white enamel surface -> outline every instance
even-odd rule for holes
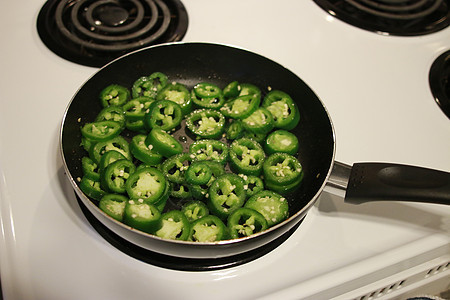
[[[280,294],[287,298],[304,298],[384,268],[392,272],[398,272],[432,256],[450,252],[450,211],[447,206],[392,203],[375,203],[361,206],[343,205],[342,200],[325,193],[307,216],[302,225],[288,241],[262,258],[241,266],[214,272],[179,272],[152,266],[133,259],[110,245],[87,223],[76,202],[72,189],[66,179],[58,149],[59,128],[63,113],[72,95],[97,69],[77,65],[59,58],[46,48],[39,39],[35,27],[36,17],[44,1],[0,1],[0,9],[4,12],[0,22],[3,37],[0,61],[0,203],[1,226],[0,255],[0,274],[5,299],[134,299],[145,297],[172,299],[181,298],[247,299]],[[280,0],[275,2],[258,0],[240,1],[183,0],[189,15],[189,28],[184,40],[217,42],[239,46],[266,56],[282,64],[299,75],[318,95],[328,108],[335,126],[337,138],[337,160],[348,163],[360,161],[390,161],[417,165],[450,171],[450,122],[435,104],[428,88],[428,70],[435,57],[450,48],[450,28],[427,36],[408,38],[381,36],[352,27],[328,16],[311,1]]]

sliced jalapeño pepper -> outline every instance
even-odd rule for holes
[[[224,129],[225,123],[225,117],[218,111],[211,109],[199,109],[192,112],[186,116],[186,125],[191,132],[200,138],[210,138],[215,139],[221,137]]]
[[[100,141],[104,141],[108,140],[117,136],[121,133],[122,127],[120,123],[114,121],[110,121],[104,120],[106,121],[102,121],[87,123],[81,128],[81,132],[83,136],[90,140],[98,142]]]
[[[150,106],[154,101],[155,100],[149,97],[141,96],[142,97],[135,98],[129,101],[125,104],[123,106],[124,115],[127,121],[135,121],[142,120]]]
[[[264,216],[257,211],[253,209],[246,207],[241,207],[232,213],[229,217],[227,223],[228,228],[229,232],[231,238],[237,238],[246,237],[259,232],[263,231],[268,228],[267,222]]]
[[[173,129],[180,125],[183,117],[182,111],[180,105],[172,101],[166,100],[158,100],[151,105],[147,114],[145,114],[144,120],[145,126],[150,129],[153,128],[159,128],[163,130],[168,131]]]
[[[126,159],[121,159],[114,162],[108,165],[102,174],[101,178],[101,182],[103,189],[109,192],[114,193],[121,194],[126,192],[125,184],[127,180],[130,176],[135,170],[135,165],[130,160]]]
[[[220,176],[224,174],[225,174],[225,170],[224,165],[218,162],[214,161],[203,161],[208,164],[211,169],[212,173],[212,175],[210,179],[206,184],[198,185],[189,185],[190,190],[193,197],[196,199],[202,200],[208,197],[209,197],[209,188],[214,181]]]
[[[287,218],[289,214],[289,206],[287,200],[281,195],[275,192],[267,190],[262,190],[264,191],[259,192],[248,199],[244,206],[244,207],[253,209],[257,211],[264,216],[266,220],[269,227],[279,223]]]
[[[287,130],[291,130],[296,127],[299,122],[300,118],[300,114],[296,105],[291,97],[286,93],[282,91],[277,90],[273,90],[267,93],[263,101],[262,106],[266,108],[272,113],[274,120],[274,125],[278,128]]]
[[[271,183],[284,186],[292,183],[297,181],[302,175],[302,167],[298,159],[288,153],[275,153],[269,156],[264,162],[263,167],[264,179],[266,183]]]
[[[171,196],[175,198],[182,199],[190,199],[192,196],[192,194],[190,190],[190,186],[185,182],[181,182],[183,183],[172,183],[173,187],[171,192]]]
[[[127,102],[130,98],[130,93],[128,89],[123,86],[116,84],[112,84],[103,89],[100,94],[100,100],[103,107],[114,106],[121,106]]]
[[[261,97],[261,90],[256,85],[248,83],[241,83],[238,88],[239,90],[239,96],[250,95],[260,99]]]
[[[185,180],[185,172],[188,168],[192,160],[192,159],[188,153],[180,153],[169,158],[164,161],[161,165],[161,170],[168,180],[175,183],[183,183]]]
[[[260,103],[260,98],[256,95],[243,95],[228,101],[223,105],[220,109],[224,116],[231,118],[238,119],[244,119],[248,117],[259,107]]]
[[[216,216],[212,215],[209,215],[202,218],[196,220],[191,224],[189,240],[199,242],[213,242],[222,240],[227,238],[227,229],[223,221]]]
[[[125,209],[125,206],[128,200],[129,200],[126,196],[118,194],[107,194],[103,196],[99,202],[99,208],[108,215],[118,221],[123,221],[123,217]]]
[[[148,165],[152,166],[157,165],[162,162],[163,156],[147,146],[145,143],[146,136],[142,134],[138,134],[133,137],[130,143],[130,150],[134,157],[140,161]]]
[[[181,210],[190,222],[192,222],[196,220],[206,216],[209,215],[209,210],[204,202],[196,200],[195,200],[187,202],[183,205]]]
[[[163,174],[157,169],[153,167],[143,167],[131,174],[131,175],[126,182],[126,191],[130,199],[141,199],[147,203],[157,203],[159,199],[163,194],[165,190],[166,186],[166,180]]]
[[[95,181],[85,176],[83,176],[80,182],[79,186],[83,193],[87,195],[89,197],[95,200],[100,201],[100,200],[106,193],[101,187],[100,181]]]
[[[219,109],[225,103],[225,99],[223,95],[222,91],[217,85],[210,83],[203,82],[194,86],[191,92],[191,97],[193,102],[196,106],[200,108]]]
[[[189,147],[189,152],[193,160],[207,160],[216,161],[222,164],[226,164],[228,157],[229,153],[228,146],[224,143],[218,140],[208,139],[204,139],[193,142]]]
[[[155,72],[148,76],[143,76],[135,81],[132,87],[132,92],[133,98],[138,98],[136,97],[144,96],[148,97],[155,98],[159,91],[160,91],[167,85],[168,77],[163,73],[159,72]]]
[[[127,201],[124,212],[123,222],[133,228],[149,233],[153,233],[158,228],[159,220],[161,216],[160,212],[155,205],[132,199],[132,200]]]
[[[160,154],[166,158],[183,152],[183,148],[181,144],[174,137],[163,130],[159,128],[153,128],[150,132],[146,138],[145,143],[149,149],[152,149]]]
[[[99,164],[99,173],[102,174],[109,164],[110,164],[118,160],[125,159],[127,158],[120,152],[113,150],[109,150],[111,151],[108,151],[102,155]]]
[[[265,158],[265,154],[263,149],[259,143],[251,139],[247,138],[242,138],[232,142],[230,146],[230,150],[229,155],[231,168],[237,173],[242,173],[242,174],[259,176],[261,174]]]
[[[233,81],[228,84],[227,84],[223,90],[223,94],[225,98],[226,100],[237,97],[239,95],[240,89],[239,82],[237,81]]]
[[[209,210],[215,215],[222,219],[226,219],[232,212],[241,207],[242,207],[246,199],[246,194],[244,188],[244,182],[242,178],[237,175],[233,173],[226,173],[215,180],[212,184],[209,189],[209,197],[207,201]]]
[[[125,128],[125,117],[124,112],[121,106],[109,106],[102,109],[97,116],[95,120],[96,122],[103,121],[114,121],[120,124],[121,128]]]
[[[227,139],[230,140],[234,140],[240,138],[244,135],[244,127],[241,121],[242,120],[231,120],[231,122],[228,122],[225,126],[225,134]]]
[[[209,165],[204,161],[194,161],[188,168],[185,173],[185,178],[187,183],[191,185],[200,185],[207,184],[210,180],[212,176],[212,171]]]
[[[263,107],[259,107],[248,117],[242,120],[243,125],[246,130],[258,134],[266,134],[271,131],[274,127],[274,121],[272,115],[270,111]]]
[[[244,188],[246,190],[246,194],[247,198],[249,198],[260,191],[264,190],[264,185],[263,180],[259,177],[253,175],[249,175],[239,174],[243,179],[245,183]]]
[[[187,240],[189,236],[190,230],[190,225],[188,220],[182,212],[178,210],[173,210],[163,214],[160,219],[158,228],[155,231],[155,235],[164,239],[181,240]]]
[[[104,141],[97,143],[90,148],[89,155],[91,159],[95,162],[99,163],[103,154],[109,151],[114,150],[120,153],[127,158],[131,160],[131,153],[129,149],[129,143],[121,136],[117,136],[117,137]]]
[[[82,158],[82,168],[84,176],[94,181],[98,181],[100,180],[100,176],[99,167],[97,163],[96,163],[91,159],[87,156],[86,156]]]
[[[299,146],[298,138],[292,133],[288,131],[284,130],[277,130],[269,134],[264,144],[264,149],[268,155],[278,152],[282,152],[287,153],[291,155],[295,155],[297,153]]]
[[[180,105],[183,115],[187,114],[192,111],[192,106],[191,95],[188,89],[181,83],[174,82],[169,84],[168,84],[159,92],[157,96],[157,100],[169,100],[174,102]]]

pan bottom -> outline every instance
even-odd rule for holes
[[[203,259],[185,258],[172,256],[159,253],[140,247],[124,239],[113,232],[104,225],[91,213],[77,196],[78,203],[84,215],[93,228],[108,242],[113,246],[124,253],[136,259],[149,264],[169,269],[181,271],[210,271],[223,269],[238,266],[252,261],[263,256],[275,249],[284,242],[292,235],[302,222],[301,221],[288,231],[276,239],[260,247],[247,252],[232,256],[220,258]]]

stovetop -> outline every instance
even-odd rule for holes
[[[98,69],[75,64],[57,56],[40,41],[36,28],[36,20],[44,0],[20,2],[2,1],[0,7],[5,13],[0,25],[12,31],[3,31],[0,79],[0,209],[2,233],[0,243],[0,273],[4,299],[126,299],[142,297],[163,298],[271,299],[290,298],[330,299],[392,277],[393,283],[400,287],[406,285],[396,275],[422,267],[441,266],[433,278],[448,276],[450,256],[450,209],[444,205],[396,203],[345,204],[341,197],[324,192],[298,228],[285,242],[263,256],[241,265],[214,271],[196,272],[178,271],[152,265],[134,258],[120,251],[101,236],[87,221],[65,176],[59,151],[59,131],[64,111],[74,93]],[[450,48],[450,28],[418,37],[385,36],[353,27],[329,15],[312,1],[228,1],[184,0],[190,22],[184,41],[204,41],[234,45],[254,51],[278,62],[297,74],[316,92],[328,109],[335,127],[337,143],[336,160],[349,164],[360,161],[386,161],[410,164],[450,171],[450,121],[435,103],[428,86],[428,71],[435,59]],[[388,296],[397,294],[393,289]]]

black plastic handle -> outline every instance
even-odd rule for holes
[[[450,204],[450,173],[426,168],[406,165],[387,163],[355,163],[351,170],[350,176],[346,190],[345,201],[356,204],[371,201],[390,200],[434,203],[443,204]]]

